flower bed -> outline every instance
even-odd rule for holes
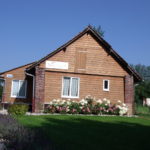
[[[109,100],[105,98],[103,100],[99,99],[95,99],[95,98],[90,96],[86,96],[85,98],[79,101],[72,101],[69,99],[65,100],[59,99],[55,99],[50,102],[46,107],[45,109],[45,113],[53,113],[70,114],[91,114],[100,115],[104,114],[115,115],[122,115],[120,116],[127,114],[128,110],[128,108],[125,104],[120,101],[119,101],[115,104],[111,104],[110,100]]]

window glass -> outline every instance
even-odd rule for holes
[[[63,95],[65,96],[69,96],[70,92],[70,78],[68,77],[64,77],[63,90]]]
[[[26,96],[26,81],[20,80],[13,80],[12,83],[12,87],[11,96],[14,97],[19,97],[22,98],[20,97],[25,98]]]
[[[108,89],[108,82],[109,81],[105,80],[104,87],[106,89]]]
[[[72,83],[71,87],[72,85],[71,90],[71,96],[73,96],[77,97],[78,95],[78,78],[72,78]]]
[[[63,80],[63,95],[61,96],[74,97],[78,97],[79,93],[78,92],[79,84],[78,86],[79,82],[79,79],[78,78],[70,77],[64,77]]]
[[[20,81],[19,96],[21,97],[25,97],[26,93],[25,95],[26,89],[25,90],[26,87],[26,82],[24,81]]]
[[[103,80],[103,90],[105,91],[109,91],[109,80]]]
[[[12,96],[17,96],[18,95],[19,85],[19,81],[18,80],[14,80],[13,83],[12,87],[13,85]]]

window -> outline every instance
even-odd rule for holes
[[[63,78],[62,91],[62,97],[74,98],[78,98],[79,96],[79,78],[71,77],[65,77]]]
[[[103,91],[109,91],[109,80],[103,80]]]
[[[24,80],[13,80],[12,82],[11,97],[22,98],[26,98],[26,90],[27,82]]]

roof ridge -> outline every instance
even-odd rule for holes
[[[19,68],[32,64],[36,63],[38,61],[36,61],[23,65],[10,69],[3,72],[0,72],[0,76],[1,75],[5,73]]]
[[[26,69],[29,70],[33,67],[39,64],[39,62],[40,64],[42,60],[48,57],[51,57],[48,55],[54,54],[52,53],[56,53],[63,49],[63,48],[67,46],[76,40],[78,37],[79,36],[81,35],[81,37],[84,32],[86,33],[88,30],[93,30],[92,26],[90,25],[89,25],[81,32],[80,32],[76,35],[70,40],[56,49],[45,56],[40,59],[34,64]]]

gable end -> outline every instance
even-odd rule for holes
[[[100,44],[108,54],[109,55],[110,55],[119,63],[121,67],[131,75],[135,76],[134,77],[135,82],[141,81],[142,79],[140,75],[133,69],[129,66],[127,62],[114,50],[109,43],[104,40],[91,26],[89,26],[80,33],[72,39],[57,49],[41,59],[32,65],[27,68],[26,70],[29,71],[46,60],[59,52],[63,50],[65,51],[67,46],[68,46],[74,42],[85,34],[91,34],[94,39]]]

